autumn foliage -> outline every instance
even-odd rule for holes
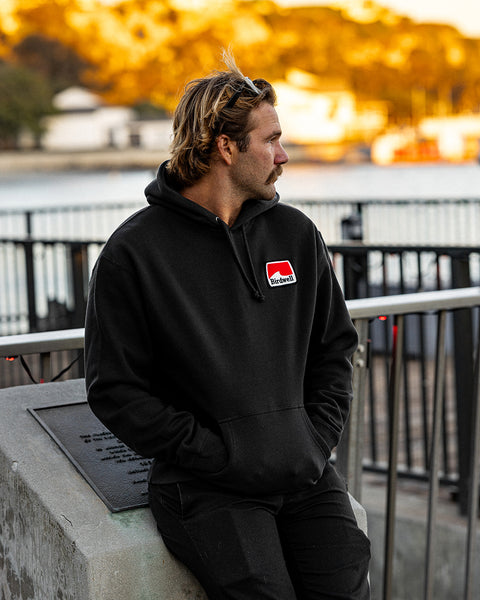
[[[453,27],[428,24],[421,25],[379,7],[375,18],[367,22],[356,21],[343,11],[326,7],[282,8],[269,0],[191,0],[125,0],[120,2],[93,0],[2,0],[0,11],[0,58],[7,62],[26,66],[43,73],[57,90],[73,83],[80,83],[101,93],[107,102],[133,105],[145,101],[169,109],[174,106],[185,82],[219,67],[222,47],[231,47],[241,68],[252,78],[261,76],[271,80],[283,79],[289,68],[297,67],[321,77],[327,85],[342,85],[354,91],[360,99],[388,100],[391,119],[399,121],[411,117],[416,98],[421,98],[425,113],[476,111],[480,110],[480,40],[465,39]]]

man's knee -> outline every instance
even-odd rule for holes
[[[368,573],[371,554],[370,547],[370,542],[361,529],[355,529],[350,532],[347,543],[339,544],[337,548],[331,545],[329,553],[323,553],[318,556],[317,571],[317,586],[313,585],[319,595],[307,596],[305,598],[336,598],[348,600],[368,600],[370,596],[368,577]]]

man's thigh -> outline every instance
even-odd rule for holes
[[[285,563],[274,514],[276,510],[275,500],[262,502],[243,498],[200,482],[182,482],[178,484],[150,485],[150,506],[166,545],[196,576],[205,589],[210,600],[297,600]]]
[[[278,519],[278,524],[286,560],[299,600],[368,600],[370,596],[368,581],[368,568],[370,556],[370,541],[358,527],[344,483],[331,465],[327,464],[322,477],[315,487],[288,496]]]

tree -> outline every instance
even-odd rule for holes
[[[50,83],[54,92],[58,92],[72,85],[81,85],[83,72],[91,66],[87,61],[79,56],[75,51],[58,40],[49,38],[41,34],[31,34],[24,38],[13,49],[13,53],[18,63],[44,76]]]
[[[16,148],[18,143],[18,137],[22,129],[29,130],[38,142],[44,130],[41,118],[54,112],[52,104],[52,91],[48,83],[42,76],[23,67],[18,67],[7,64],[0,64],[0,148]]]
[[[466,39],[452,27],[445,25],[419,24],[378,7],[376,21],[358,22],[343,9],[320,6],[281,7],[272,0],[224,0],[220,2],[202,2],[201,11],[192,4],[172,0],[118,0],[112,3],[101,0],[9,0],[10,18],[0,19],[0,51],[6,59],[40,71],[53,81],[54,92],[69,84],[81,84],[100,93],[107,103],[134,105],[144,100],[170,111],[176,104],[185,83],[219,67],[221,48],[231,46],[241,69],[251,77],[264,77],[269,81],[281,80],[291,68],[300,68],[327,81],[342,79],[361,100],[383,100],[388,102],[391,118],[398,122],[412,119],[412,98],[422,99],[422,105],[427,113],[471,111],[480,109],[480,39]]]

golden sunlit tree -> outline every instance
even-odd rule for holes
[[[326,87],[341,84],[361,99],[388,100],[393,119],[410,119],[416,114],[444,111],[480,110],[480,41],[464,39],[453,27],[438,25],[418,25],[374,4],[368,20],[355,20],[354,16],[337,8],[313,7],[282,8],[270,0],[2,0],[0,11],[0,57],[13,62],[22,59],[19,52],[31,39],[53,40],[79,57],[87,67],[79,71],[78,82],[102,94],[107,102],[133,105],[147,102],[170,109],[174,106],[185,82],[220,67],[221,48],[232,48],[241,69],[251,77],[264,77],[271,80],[282,80],[293,66],[311,73]]]

